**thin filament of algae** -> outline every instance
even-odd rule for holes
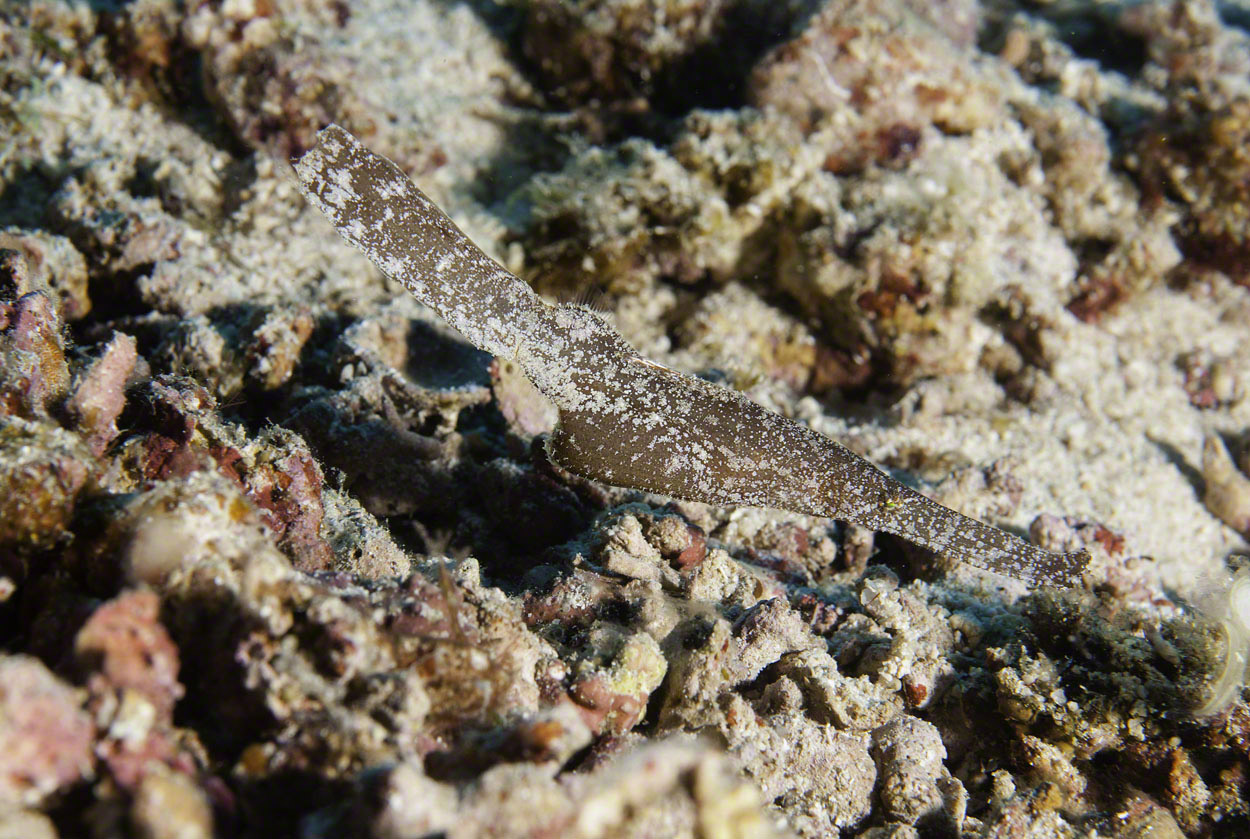
[[[548,456],[574,473],[602,482],[711,504],[770,507],[847,521],[896,535],[936,551],[1033,584],[1076,585],[1089,558],[1085,551],[1057,555],[943,506],[896,481],[847,448],[798,423],[769,412],[738,393],[674,371],[643,358],[603,319],[583,307],[550,305],[474,245],[390,160],[371,152],[341,127],[332,124],[319,134],[317,145],[294,164],[306,197],[328,217],[342,236],[478,347],[497,356],[515,358],[535,385],[558,408],[560,424],[548,442]]]

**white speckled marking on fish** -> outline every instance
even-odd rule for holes
[[[644,359],[604,320],[584,307],[549,305],[518,279],[484,254],[389,160],[371,152],[341,127],[332,124],[319,134],[317,145],[294,165],[306,196],[328,216],[341,235],[478,347],[497,356],[516,358],[531,380],[559,409],[559,426],[547,445],[552,460],[576,473],[602,482],[713,504],[770,507],[843,520],[893,534],[980,567],[1036,584],[1077,585],[1089,556],[1084,551],[1062,554],[1047,552],[1005,532],[948,509],[891,478],[849,449],[798,423],[767,411],[738,393],[674,371]]]

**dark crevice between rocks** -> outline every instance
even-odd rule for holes
[[[1055,38],[1070,48],[1076,56],[1093,61],[1106,70],[1120,73],[1130,78],[1136,78],[1148,62],[1147,46],[1144,39],[1121,29],[1113,18],[1123,10],[1123,4],[1066,4],[1055,4],[1054,9],[1042,3],[1030,8],[1031,16],[1050,24]],[[978,34],[978,47],[985,52],[997,55],[1002,50],[1006,33],[1011,28],[1013,15],[986,23]]]
[[[41,227],[47,208],[60,184],[61,178],[54,174],[43,174],[33,169],[17,173],[8,180],[7,188],[0,192],[0,227],[19,227],[27,229]]]
[[[353,800],[353,782],[349,780],[330,780],[311,770],[287,769],[241,784],[238,790],[241,824],[237,835],[242,839],[269,839],[276,836],[296,836],[321,835],[311,822],[317,813],[310,814],[311,805],[316,802],[344,802]]]
[[[681,118],[693,110],[737,108],[746,104],[747,81],[755,65],[769,50],[794,35],[822,6],[813,0],[781,4],[739,0],[709,4],[710,8],[684,10],[693,17],[708,15],[710,34],[701,40],[699,34],[689,34],[687,48],[667,57],[647,53],[646,41],[655,26],[671,25],[676,31],[685,23],[695,32],[708,28],[693,22],[640,23],[622,16],[622,26],[605,36],[579,17],[579,12],[558,3],[534,3],[525,17],[509,23],[507,40],[517,64],[556,107],[570,108],[582,134],[598,145],[641,136],[663,144],[673,137]],[[603,12],[597,6],[582,13]]]
[[[1130,78],[1138,76],[1148,60],[1146,44],[1143,39],[1123,31],[1112,22],[1103,19],[1096,9],[1073,12],[1055,19],[1056,31],[1060,39],[1071,47],[1078,56],[1095,61],[1105,69],[1121,73]]]
[[[818,2],[788,3],[757,3],[743,1],[732,4],[724,13],[717,36],[711,41],[696,48],[683,60],[672,65],[656,79],[652,103],[656,110],[671,117],[681,117],[695,109],[709,110],[739,108],[745,106],[747,81],[757,62],[771,49],[799,32],[823,4]]]
[[[1222,2],[1217,2],[1216,7],[1222,21],[1226,25],[1242,29],[1250,33],[1250,6],[1244,3]]]

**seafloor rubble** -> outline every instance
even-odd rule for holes
[[[1250,625],[1250,7],[1243,2],[920,0],[520,0],[507,4],[426,0],[10,0],[0,13],[0,837],[411,839],[418,837],[1235,837],[1250,834],[1250,703],[1242,695]],[[774,511],[716,509],[591,483],[551,465],[541,447],[556,417],[510,359],[486,357],[380,276],[301,200],[287,163],[333,120],[402,165],[482,247],[553,299],[591,301],[649,358],[737,389],[840,440],[941,502],[1059,550],[1087,547],[1095,558],[1079,590],[1030,590],[861,528]]]

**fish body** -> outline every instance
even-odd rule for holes
[[[551,460],[579,475],[603,482],[711,504],[769,507],[843,520],[893,534],[980,567],[1036,584],[1077,585],[1089,558],[1084,551],[1056,554],[943,506],[899,482],[847,448],[801,424],[770,412],[734,391],[677,372],[641,357],[601,316],[581,306],[547,304],[524,282],[487,257],[389,160],[371,152],[341,127],[332,125],[320,132],[317,144],[294,165],[306,197],[326,214],[341,235],[482,350],[517,360],[533,383],[559,410],[559,425],[546,444]]]

